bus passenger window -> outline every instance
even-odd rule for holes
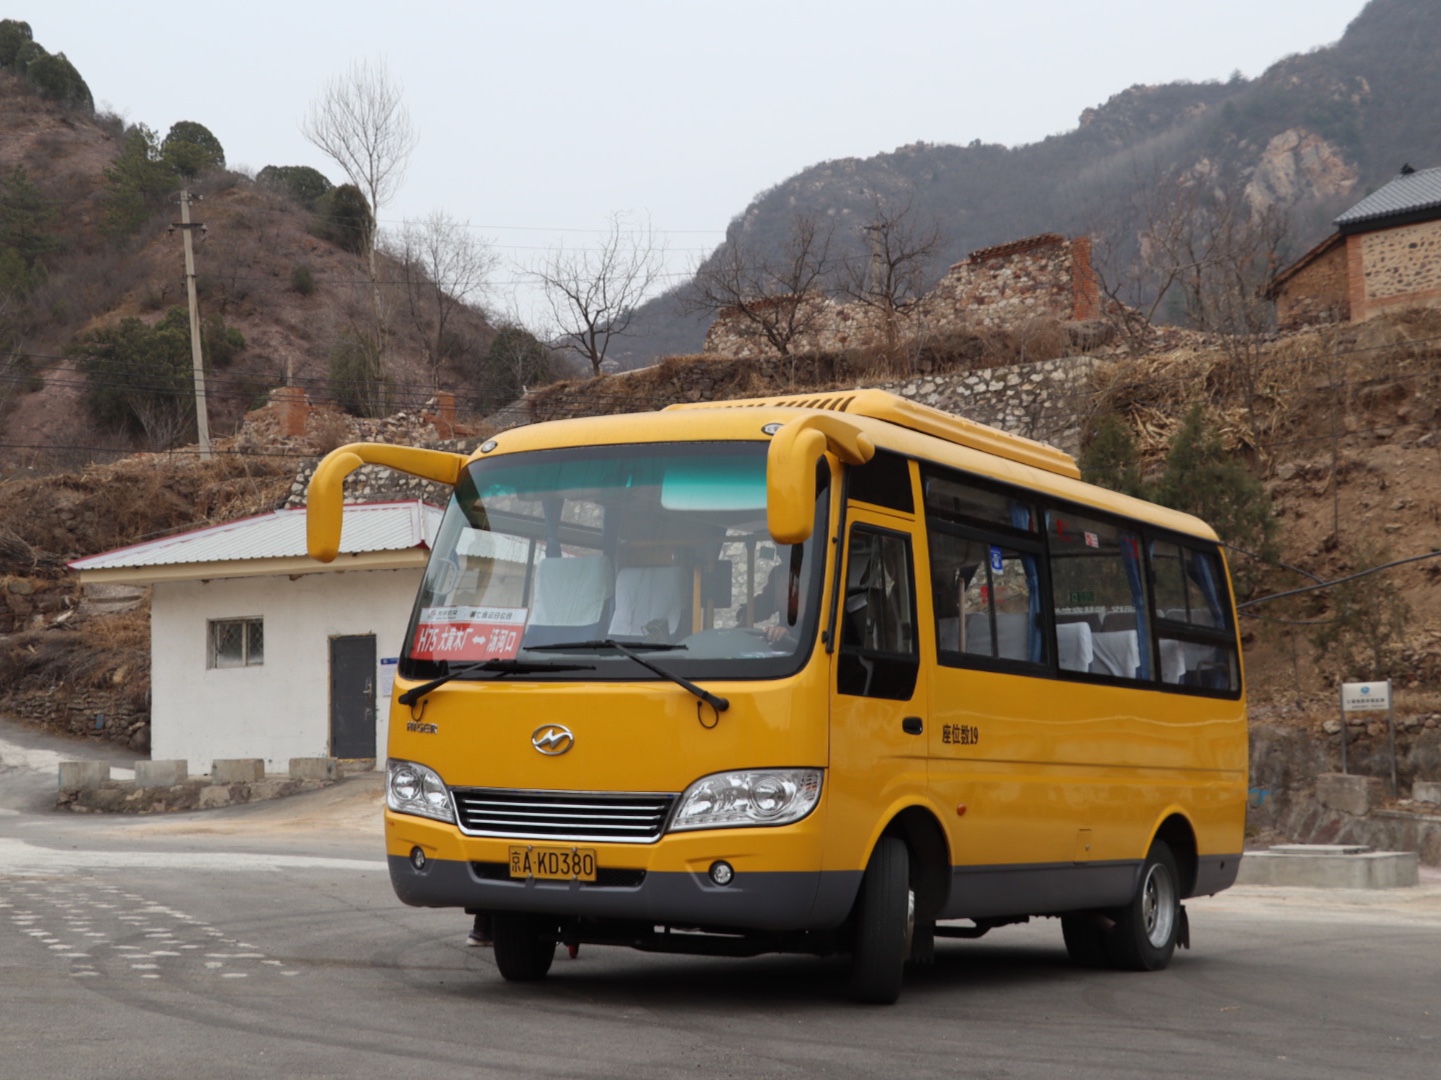
[[[1161,680],[1168,684],[1192,689],[1230,692],[1239,688],[1239,673],[1230,618],[1230,605],[1226,579],[1216,554],[1169,541],[1154,540],[1149,547],[1154,586],[1153,611],[1156,622]]]
[[[1046,512],[1054,606],[1060,642],[1065,644],[1070,657],[1063,667],[1074,670],[1078,657],[1084,655],[1084,630],[1061,631],[1059,627],[1085,625],[1089,628],[1090,672],[1118,679],[1153,680],[1152,623],[1140,537],[1136,532],[1060,510]]]
[[[1044,663],[1045,649],[1040,618],[1040,598],[1037,588],[1037,558],[1006,545],[935,530],[930,535],[931,563],[938,653],[946,663],[946,654],[960,654],[967,659],[981,658],[1030,663]]]
[[[914,588],[909,540],[905,536],[858,526],[852,529],[841,614],[841,631],[837,686],[839,693],[899,700],[909,700],[914,690],[919,666],[914,617]]]

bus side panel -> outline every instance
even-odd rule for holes
[[[946,818],[954,863],[954,886],[947,916],[1035,914],[1117,904],[1128,898],[1162,813],[1177,807],[1195,830],[1203,884],[1224,873],[1219,861],[1229,860],[1232,872],[1243,841],[1247,744],[1244,703],[1141,689],[941,667],[934,671],[930,775],[936,802],[957,808]]]

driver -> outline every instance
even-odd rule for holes
[[[789,618],[790,558],[784,558],[772,567],[765,583],[752,601],[751,625],[762,631],[768,644],[775,645],[794,642],[795,636]],[[797,623],[804,608],[807,575],[801,574],[799,578],[796,611]],[[774,622],[764,625],[765,621],[773,618]]]

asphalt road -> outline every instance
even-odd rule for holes
[[[936,1077],[1423,1078],[1441,1076],[1441,877],[1429,873],[1419,888],[1373,893],[1248,887],[1189,904],[1194,945],[1162,973],[1083,972],[1069,967],[1055,920],[998,930],[978,942],[939,942],[937,964],[910,973],[899,1005],[863,1008],[847,1000],[844,961],[797,957],[700,960],[586,946],[573,961],[561,953],[548,980],[527,986],[503,983],[488,950],[466,948],[464,915],[405,908],[394,899],[380,858],[378,777],[355,778],[325,792],[252,807],[170,817],[125,820],[55,813],[34,764],[16,767],[0,729],[0,1078],[510,1077]]]

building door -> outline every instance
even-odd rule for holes
[[[330,640],[330,752],[332,757],[350,759],[373,759],[376,755],[376,695],[377,665],[375,635],[335,636]]]

